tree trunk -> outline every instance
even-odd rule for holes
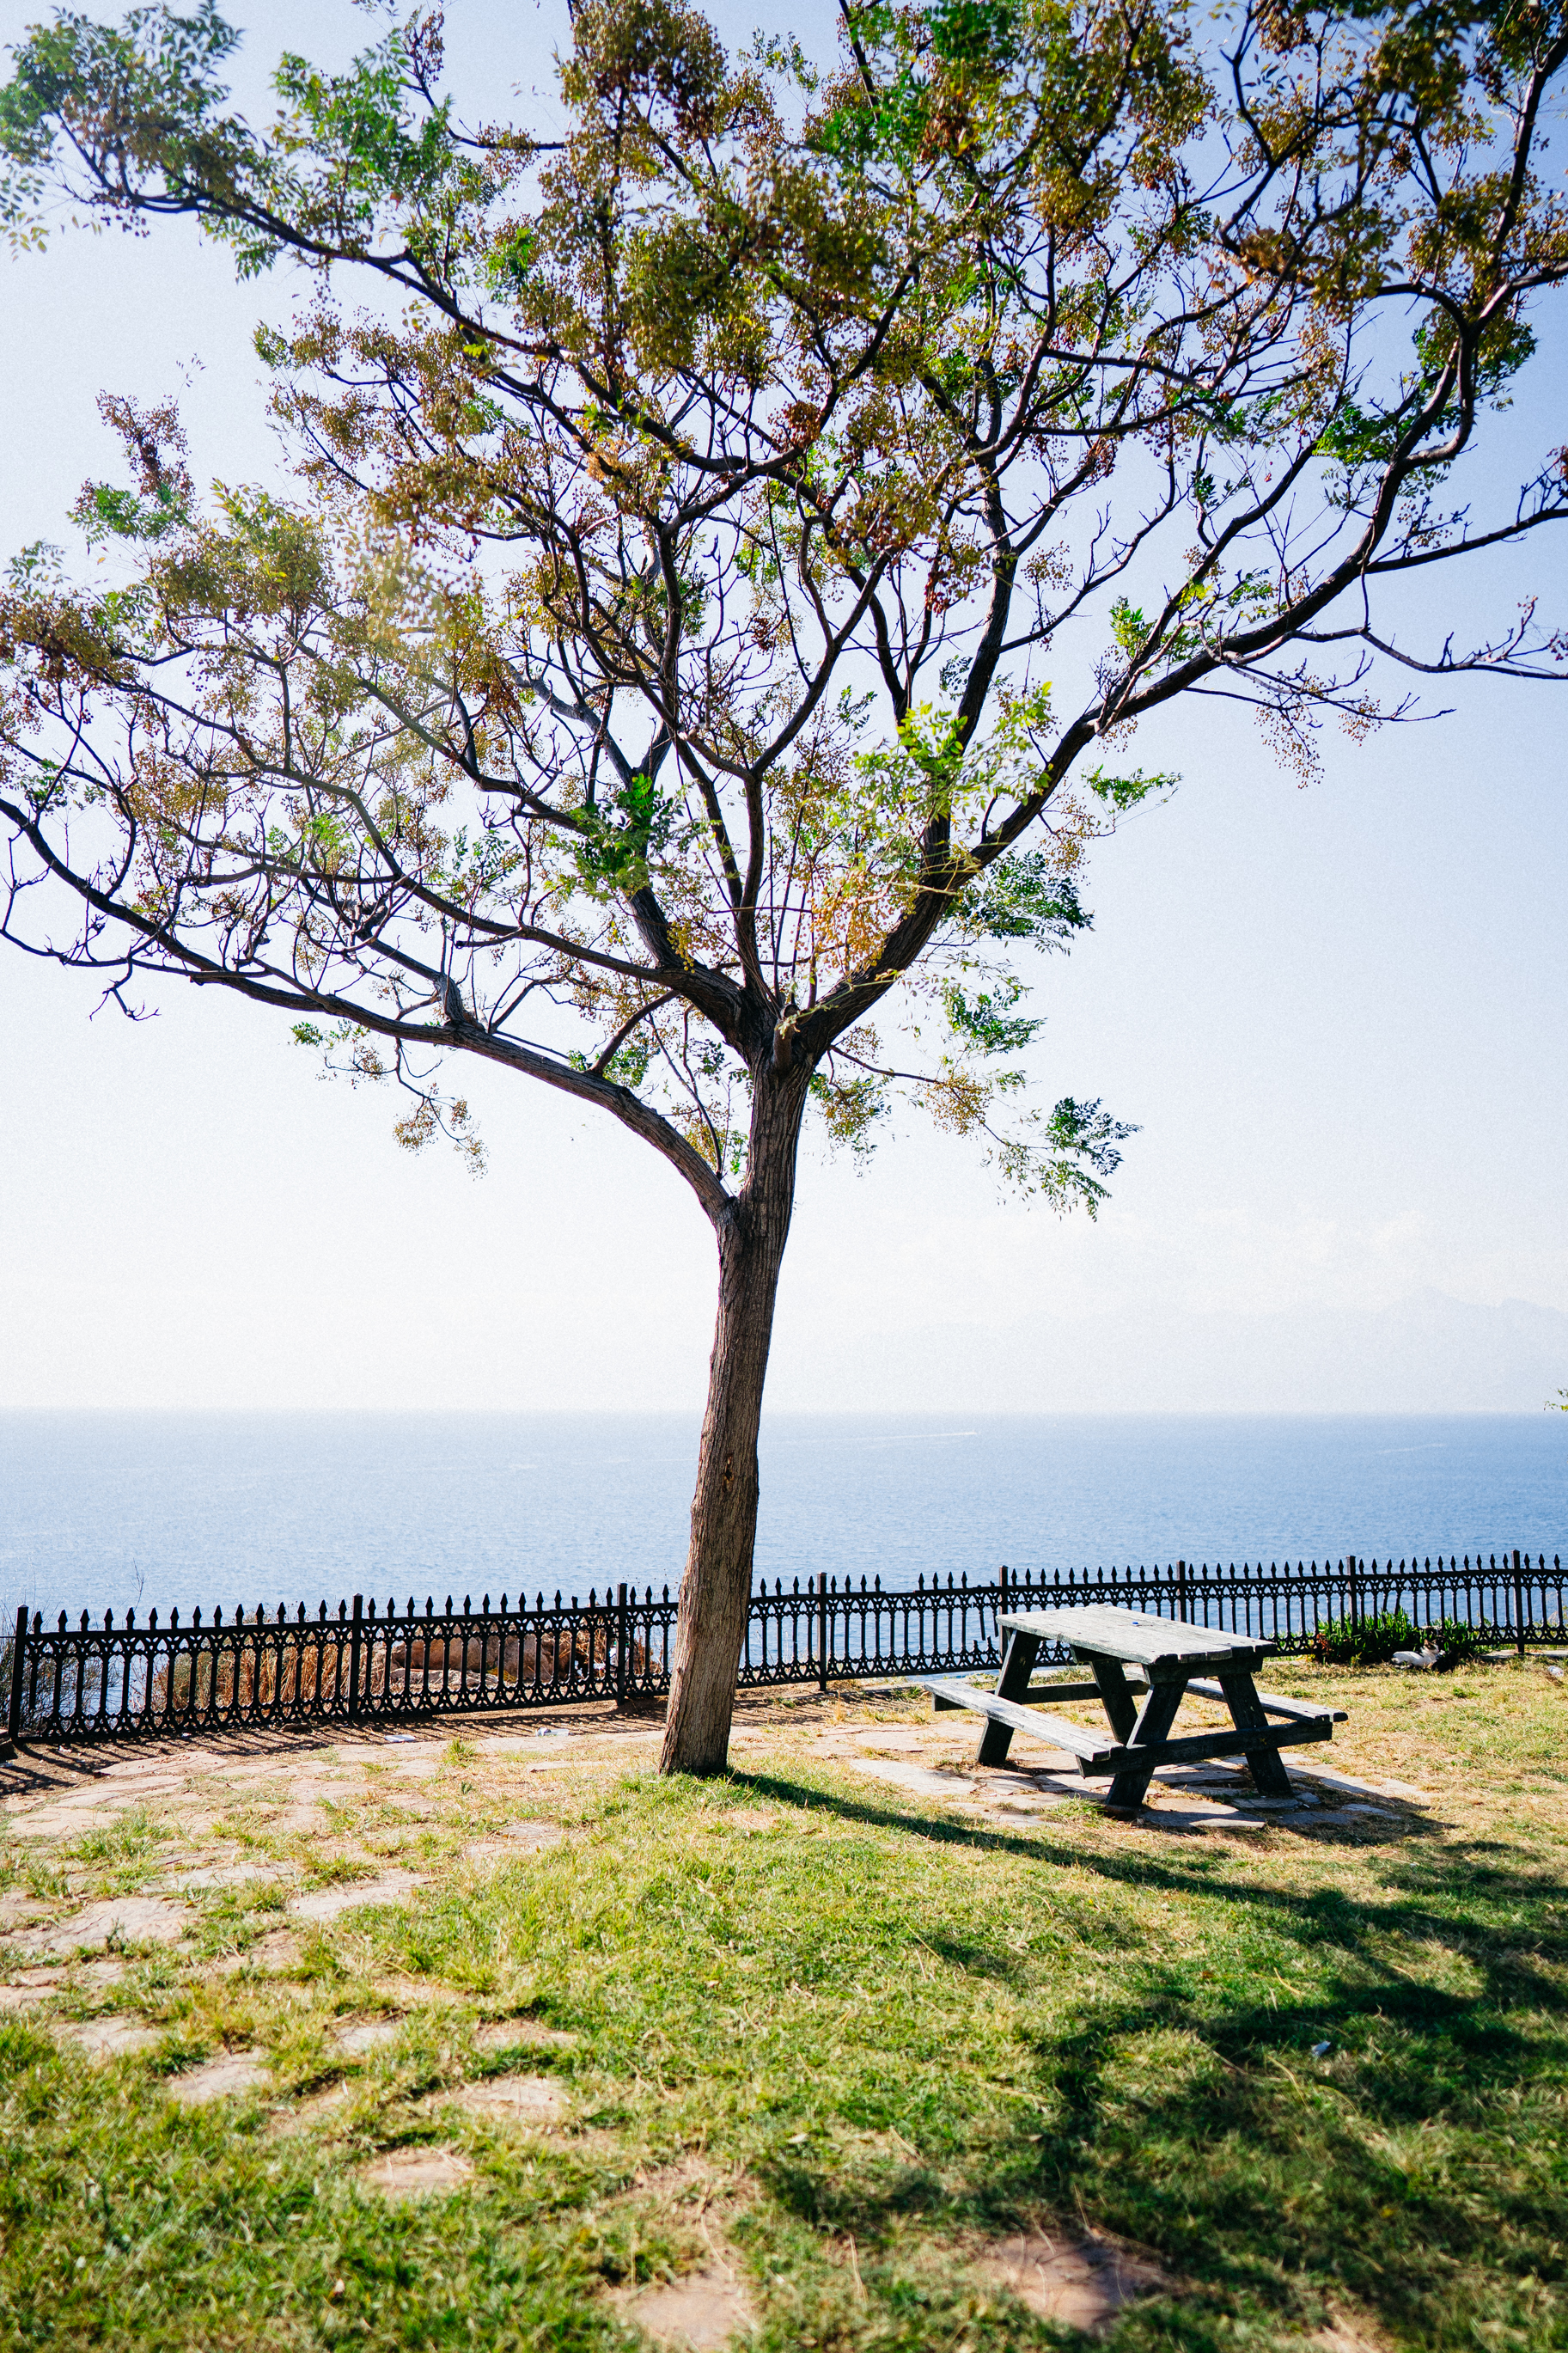
[[[691,1517],[689,1547],[679,1596],[671,1687],[660,1770],[707,1776],[725,1770],[737,1670],[751,1597],[759,1485],[757,1442],[778,1280],[793,1208],[799,1134],[809,1074],[764,1069],[754,1080],[747,1174],[731,1217],[719,1230],[720,1276],[719,1303]]]

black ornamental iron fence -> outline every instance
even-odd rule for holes
[[[8,1737],[74,1742],[150,1734],[167,1736],[339,1721],[384,1725],[438,1714],[543,1708],[591,1701],[638,1704],[668,1693],[676,1599],[623,1585],[601,1597],[453,1604],[340,1603],[336,1611],[277,1609],[146,1616],[44,1626],[42,1612],[19,1611],[11,1641],[0,1650],[0,1692],[8,1689]],[[1009,1609],[1106,1602],[1267,1639],[1286,1652],[1309,1651],[1319,1630],[1402,1609],[1416,1627],[1457,1622],[1514,1648],[1566,1641],[1561,1559],[1516,1550],[1500,1555],[1302,1562],[1046,1572],[1001,1569],[994,1579],[921,1578],[909,1589],[826,1576],[760,1586],[752,1597],[737,1682],[742,1690],[956,1672],[995,1664],[999,1618]]]

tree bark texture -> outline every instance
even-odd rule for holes
[[[719,1303],[691,1517],[689,1547],[680,1591],[661,1771],[710,1776],[725,1770],[736,1676],[750,1604],[759,1489],[757,1442],[779,1274],[793,1209],[799,1134],[807,1092],[807,1073],[764,1069],[754,1081],[747,1175],[730,1216],[718,1224],[720,1267]]]

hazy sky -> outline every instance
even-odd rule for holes
[[[1272,765],[1251,723],[1214,707],[1140,735],[1140,764],[1181,768],[1182,789],[1095,851],[1085,887],[1095,929],[1038,976],[1048,1024],[1033,1055],[1043,1094],[1095,1095],[1140,1125],[1098,1224],[1000,1202],[974,1152],[907,1118],[864,1177],[808,1146],[781,1305],[772,1395],[778,1405],[952,1404],[988,1363],[1020,1407],[1434,1403],[1432,1291],[1484,1311],[1514,1301],[1559,1314],[1568,1382],[1563,947],[1568,692],[1460,682],[1452,718],[1329,748],[1327,775],[1304,790]],[[689,1405],[701,1397],[714,1282],[708,1228],[678,1178],[616,1128],[498,1071],[465,1077],[491,1154],[479,1184],[444,1147],[412,1161],[392,1141],[393,1099],[324,1083],[276,1016],[170,985],[156,1019],[132,1028],[81,978],[0,952],[1,1405]],[[280,316],[300,283],[284,276],[237,290],[225,258],[181,228],[147,238],[62,237],[46,255],[8,262],[0,379],[0,548],[50,536],[80,552],[64,515],[83,477],[115,466],[93,405],[100,386],[182,398],[198,477],[258,478],[274,464],[248,334],[257,315]],[[458,4],[449,11],[453,78],[470,116],[532,111],[530,85],[547,86],[557,12]],[[365,16],[323,4],[252,9],[247,90],[278,47],[363,44]],[[1484,1377],[1446,1362],[1442,1402],[1537,1407],[1541,1363],[1507,1344]],[[1486,575],[1494,614],[1536,588],[1562,612],[1564,544],[1542,535]],[[1506,428],[1511,441],[1551,424],[1568,338],[1555,332]],[[1435,583],[1434,628],[1482,598],[1481,575]],[[731,37],[756,21],[748,5],[720,13]],[[0,5],[5,40],[38,12]]]

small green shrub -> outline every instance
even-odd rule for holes
[[[1482,1653],[1497,1639],[1489,1631],[1447,1617],[1419,1629],[1402,1608],[1382,1611],[1357,1620],[1345,1618],[1331,1621],[1319,1629],[1313,1638],[1313,1655],[1322,1663],[1370,1665],[1389,1662],[1399,1650],[1436,1650],[1448,1665]]]
[[[1313,1638],[1313,1653],[1321,1662],[1334,1664],[1371,1664],[1389,1662],[1397,1650],[1421,1648],[1423,1637],[1402,1608],[1355,1620],[1346,1618],[1328,1622],[1318,1630]]]

